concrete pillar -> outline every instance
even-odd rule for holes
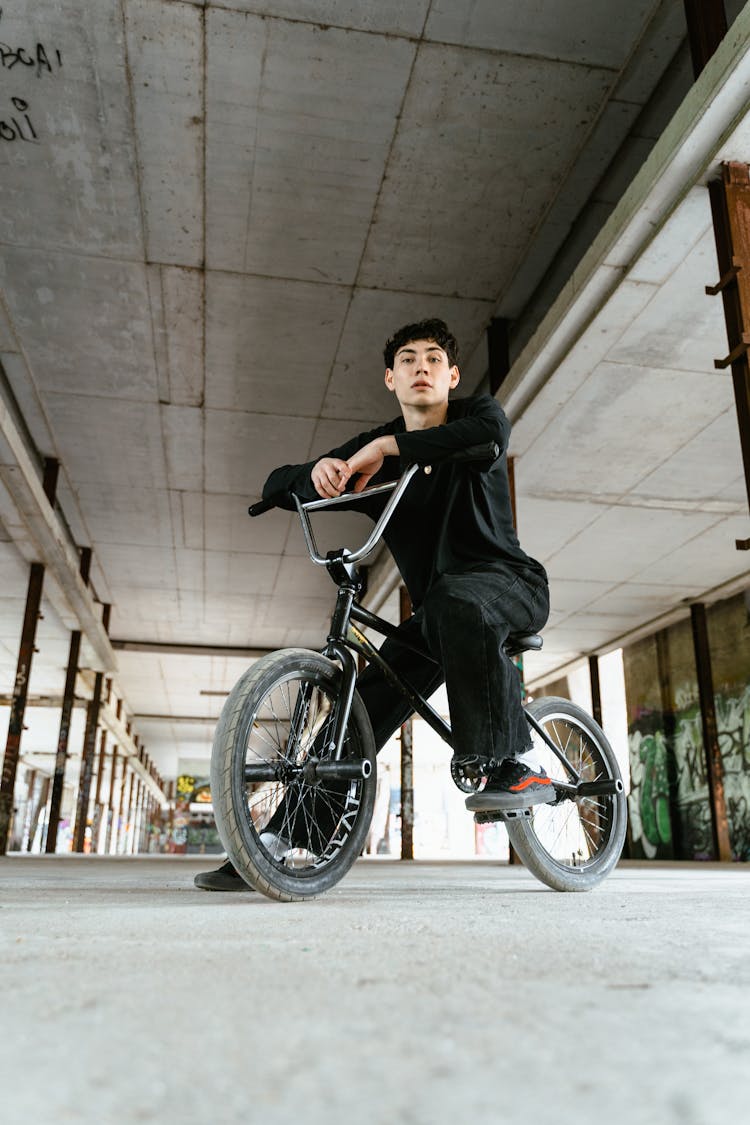
[[[126,854],[135,854],[136,850],[136,833],[137,825],[138,805],[140,794],[140,780],[137,774],[133,773],[130,794],[130,801],[127,820],[128,830],[126,848]]]
[[[45,567],[40,562],[33,562],[30,568],[26,602],[6,745],[0,781],[0,855],[5,855],[7,848],[13,810],[13,800],[24,720],[26,703],[40,609]],[[54,504],[59,463],[49,457],[45,462],[43,487],[50,504]]]
[[[116,816],[115,793],[115,786],[118,761],[118,752],[116,744],[112,750],[110,769],[108,802],[106,808],[106,818],[103,848],[104,854],[109,854],[112,836],[113,828]]]
[[[706,760],[710,806],[711,810],[713,842],[716,858],[726,862],[732,859],[725,799],[722,762],[716,720],[713,684],[705,605],[696,603],[691,606],[691,617],[701,712],[704,749]]]
[[[65,769],[68,757],[68,745],[81,640],[81,631],[73,631],[71,635],[62,706],[46,836],[45,851],[50,854],[55,852],[64,784]],[[92,552],[90,548],[82,548],[80,558],[80,574],[84,583],[88,584]]]
[[[96,779],[95,794],[93,806],[91,847],[92,854],[97,854],[101,851],[100,841],[102,822],[102,807],[101,802],[102,780],[106,757],[107,731],[103,729],[100,734],[100,747],[96,770]]]
[[[128,758],[124,756],[123,761],[122,774],[120,786],[118,814],[113,833],[113,854],[121,854],[125,852],[127,825],[127,819],[129,804],[129,793],[132,782],[132,775],[128,770]]]

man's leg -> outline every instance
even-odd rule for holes
[[[343,810],[346,788],[344,784],[337,792],[330,783],[326,787],[325,800],[315,800],[315,790],[308,789],[303,802],[294,803],[294,796],[289,793],[264,830],[280,837],[292,826],[290,844],[305,847],[313,844],[320,850],[331,836]],[[385,639],[380,649],[384,659],[420,693],[428,697],[443,681],[442,671],[427,651],[418,615],[401,624],[393,636]],[[372,724],[376,750],[380,751],[392,735],[412,713],[409,705],[400,692],[390,686],[377,665],[371,663],[358,678],[357,689]],[[206,890],[251,890],[228,861],[215,871],[201,873],[194,878],[195,885]],[[312,823],[317,825],[317,839],[309,842],[307,831],[295,841],[293,827]]]
[[[487,772],[489,780],[482,794],[471,795],[466,807],[489,807],[490,794],[504,785],[509,766],[498,764],[514,760],[532,745],[523,708],[517,669],[502,647],[511,632],[533,632],[543,627],[548,615],[548,594],[545,580],[533,573],[519,573],[500,567],[486,571],[443,576],[430,591],[424,606],[424,629],[427,642],[444,667],[456,755],[468,764],[475,762],[478,769]],[[531,799],[552,799],[552,786],[541,775],[530,781],[521,765],[521,776],[511,778],[511,784],[523,784],[521,803],[531,803]]]

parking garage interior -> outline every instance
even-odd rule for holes
[[[22,982],[11,1011],[27,1042],[62,1004],[61,1036],[78,1036],[94,1063],[82,1068],[48,1027],[40,1045],[57,1093],[17,1081],[11,1056],[12,1120],[255,1120],[341,1120],[431,1122],[494,1112],[492,1068],[513,1086],[515,1021],[521,1058],[553,1067],[572,1020],[591,1040],[596,1024],[568,977],[578,944],[591,939],[591,984],[616,1049],[597,1074],[561,1080],[570,1114],[542,1092],[538,1121],[585,1117],[646,1058],[631,1041],[653,1000],[661,1078],[644,1076],[623,1121],[714,1122],[711,1082],[724,1079],[730,1106],[742,1104],[735,1070],[750,1039],[743,941],[750,835],[750,6],[735,0],[543,0],[521,7],[502,0],[99,0],[15,0],[0,7],[0,590],[0,879],[5,885],[8,984]],[[502,824],[474,824],[450,779],[450,751],[418,717],[381,751],[375,814],[362,859],[326,907],[251,910],[193,890],[192,877],[224,856],[212,811],[209,771],[213,733],[228,692],[249,666],[277,648],[322,649],[335,596],[329,577],[310,563],[296,516],[278,509],[255,521],[246,515],[276,465],[306,462],[395,413],[382,379],[382,343],[401,322],[442,316],[460,341],[461,394],[491,393],[513,423],[509,456],[518,536],[549,573],[552,606],[542,648],[518,662],[525,697],[561,696],[581,705],[604,726],[629,792],[624,860],[600,899],[574,896],[552,909],[517,862]],[[238,960],[238,978],[273,1008],[306,994],[361,1081],[336,1082],[331,1056],[310,1063],[310,1041],[261,1019],[255,1102],[241,1080],[244,1021],[215,944]],[[150,988],[181,1026],[160,1025],[166,1056],[137,1050],[135,1098],[97,1049],[97,1027],[106,1026],[115,1055],[147,1029]],[[396,624],[410,612],[400,575],[384,546],[367,560],[365,606]],[[506,953],[494,1010],[482,992],[498,871]],[[220,1057],[201,1091],[180,1088],[178,1059],[201,1060],[200,1022]],[[369,522],[348,512],[315,523],[328,546],[360,544]],[[551,916],[543,967],[527,995],[512,977]],[[503,1011],[502,1064],[464,1005],[472,1004],[488,1029]],[[684,1067],[714,1052],[712,1078],[685,1093]],[[687,1012],[698,1030],[681,1063],[676,1029]],[[292,961],[285,984],[268,965],[281,946]],[[327,994],[323,967],[331,949],[342,974]],[[287,1042],[302,1065],[287,1083],[281,1072]],[[445,1014],[436,1003],[436,974],[450,975]],[[205,1009],[206,988],[217,991],[226,1020]],[[621,1002],[628,1039],[617,1031],[608,1001]],[[94,991],[86,980],[105,982],[121,957],[123,979]],[[563,996],[557,1016],[545,1009],[545,995]],[[368,989],[378,1000],[378,1017],[365,1014]],[[461,961],[477,934],[484,953]],[[462,900],[468,932],[451,912]],[[540,1045],[532,1016],[550,1032]],[[346,1038],[376,1047],[359,1055]],[[526,1103],[512,1093],[511,1120]]]

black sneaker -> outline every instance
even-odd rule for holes
[[[200,889],[225,892],[238,891],[253,892],[254,888],[246,883],[237,872],[228,859],[220,868],[211,871],[198,873],[194,878],[194,885]]]
[[[505,758],[496,766],[492,766],[488,772],[486,785],[482,791],[473,794],[466,799],[466,808],[473,812],[493,810],[512,810],[555,801],[556,795],[554,785],[543,769],[533,770],[514,758]]]

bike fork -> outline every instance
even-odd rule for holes
[[[340,662],[342,670],[341,692],[335,706],[332,735],[326,747],[330,760],[339,761],[343,754],[344,741],[351,712],[357,676],[357,665],[353,654],[344,643],[352,604],[356,590],[347,586],[340,587],[330,633],[323,655]]]

